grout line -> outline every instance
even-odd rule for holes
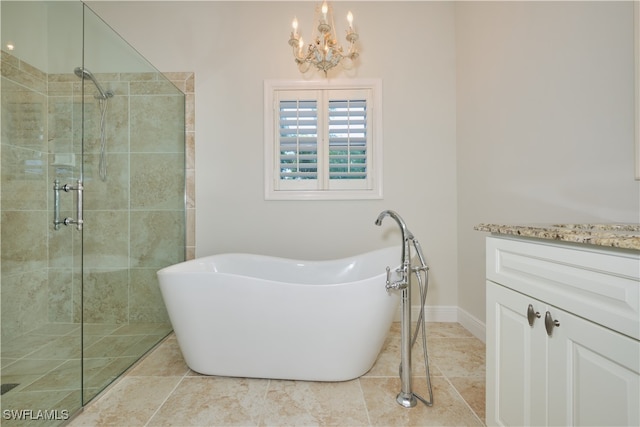
[[[186,377],[189,371],[187,371],[176,384],[172,390],[168,393],[164,400],[160,403],[156,409],[151,415],[144,425],[145,427],[149,425],[150,422],[163,406],[169,399],[177,389],[184,380]]]
[[[453,384],[450,380],[448,376],[445,375],[444,378],[450,386],[460,398],[475,417],[481,424],[481,425],[486,426],[485,422],[484,422],[459,391]]]
[[[362,386],[360,379],[363,377],[359,377],[361,378],[358,378],[358,383],[360,390],[361,396],[364,406],[367,419],[368,426],[372,426],[373,425],[371,419],[368,406],[364,394],[364,390]]]

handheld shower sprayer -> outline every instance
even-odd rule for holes
[[[105,99],[113,97],[113,93],[109,90],[105,91],[98,82],[95,77],[90,71],[85,68],[80,67],[76,67],[74,70],[75,75],[83,79],[88,79],[92,81],[96,87],[99,93],[95,97],[99,99]]]
[[[74,70],[74,74],[78,77],[84,80],[87,79],[91,80],[99,92],[93,96],[98,100],[100,108],[100,146],[99,175],[102,181],[106,181],[107,175],[107,169],[106,146],[107,139],[106,130],[106,118],[108,102],[108,99],[114,96],[113,92],[109,90],[105,91],[98,82],[94,75],[88,70],[82,67],[76,67]]]

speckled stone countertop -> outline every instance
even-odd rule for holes
[[[500,234],[535,238],[602,246],[635,250],[640,251],[640,224],[560,224],[538,225],[511,225],[489,224],[480,224],[474,227],[475,230]]]

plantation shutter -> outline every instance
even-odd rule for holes
[[[330,100],[328,109],[329,175],[329,180],[365,180],[367,176],[367,104],[366,99],[345,99],[343,100]]]
[[[373,112],[374,89],[370,87],[299,89],[295,85],[265,93],[265,105],[272,113],[265,123],[266,134],[272,135],[272,144],[265,148],[265,193],[267,199],[291,200],[296,199],[340,199],[379,198],[381,194],[381,184],[380,150],[374,143],[374,139]]]
[[[327,136],[328,154],[326,159],[328,179],[326,185],[329,190],[364,190],[371,189],[372,184],[371,173],[371,142],[372,138],[371,113],[371,89],[347,89],[343,90],[327,90]]]
[[[317,99],[307,100],[279,100],[279,180],[318,180],[318,103]]]

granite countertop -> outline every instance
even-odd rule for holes
[[[514,225],[486,224],[482,223],[474,227],[475,230],[500,234],[535,238],[602,246],[636,250],[640,251],[640,224],[559,224],[537,225]]]

